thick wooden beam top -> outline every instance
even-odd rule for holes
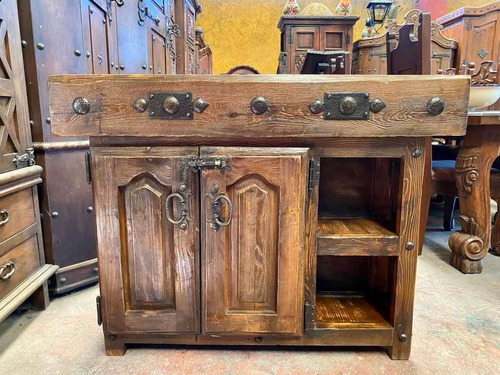
[[[388,137],[408,136],[413,137],[440,135],[445,136],[465,135],[470,81],[466,76],[380,76],[358,75],[343,76],[269,75],[212,76],[182,75],[58,75],[49,78],[51,124],[53,134],[64,136],[161,137],[178,137],[184,140],[219,139],[283,138]],[[309,104],[316,99],[323,99],[325,93],[366,93],[370,93],[370,99],[379,98],[387,105],[380,113],[369,113],[368,119],[358,120],[325,120],[322,114],[310,113]],[[140,113],[131,106],[139,97],[148,100],[151,92],[176,93],[191,92],[194,99],[201,97],[210,105],[203,113],[195,113],[192,120],[179,120],[151,119],[147,111]],[[269,103],[269,110],[261,116],[251,112],[250,102],[256,96],[263,96]],[[434,96],[445,100],[445,109],[440,115],[432,115],[427,112],[427,104]],[[90,112],[84,115],[77,115],[73,110],[73,99],[84,96],[90,103]]]

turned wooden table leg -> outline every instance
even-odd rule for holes
[[[490,200],[490,170],[493,162],[500,152],[500,134],[498,127],[480,126],[469,126],[464,142],[464,146],[459,153],[456,163],[456,180],[460,203],[461,215],[459,219],[462,226],[461,230],[453,233],[450,237],[449,244],[451,250],[450,263],[463,273],[482,273],[482,260],[489,249],[491,231]]]

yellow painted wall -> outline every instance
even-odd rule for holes
[[[211,47],[213,54],[213,70],[215,74],[225,73],[231,68],[238,65],[249,65],[255,68],[261,73],[275,73],[280,49],[280,34],[277,26],[286,0],[200,0],[204,11],[198,16],[197,25],[203,27],[206,41]],[[360,38],[365,19],[367,15],[365,7],[369,0],[351,0],[353,7],[352,15],[361,17],[354,29],[354,40]],[[452,11],[466,5],[481,5],[491,2],[491,0],[448,0],[448,11]],[[397,0],[401,7],[398,16],[400,23],[406,12],[415,7],[416,0]],[[338,3],[338,0],[316,0],[326,5],[333,11]],[[299,6],[303,9],[315,0],[298,0]]]

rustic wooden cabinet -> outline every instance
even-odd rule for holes
[[[130,77],[55,76],[50,82],[52,129],[56,135],[90,136],[101,289],[98,311],[102,316],[107,355],[123,355],[128,343],[146,343],[230,345],[297,345],[378,346],[386,348],[393,359],[407,359],[410,353],[417,254],[419,243],[421,191],[427,150],[425,138],[434,134],[461,135],[465,133],[469,80],[462,76],[373,76],[360,78],[341,76],[244,75],[236,76]],[[339,112],[348,103],[356,108],[350,114]],[[412,97],[399,94],[412,87]]]
[[[286,73],[291,74],[300,74],[308,50],[335,51],[347,51],[352,53],[352,49],[353,27],[360,17],[352,16],[332,16],[328,17],[318,16],[282,16],[278,24],[281,34],[281,52],[285,53],[286,63],[287,69]]]
[[[15,0],[0,1],[0,72],[0,228],[0,322],[27,299],[31,297],[32,305],[38,309],[44,309],[48,303],[47,280],[58,268],[45,262],[41,233],[37,190],[37,186],[41,181],[42,167],[35,165],[31,140],[27,102],[18,18],[17,4]]]
[[[197,3],[172,0],[142,0],[136,1],[82,0],[75,1],[57,0],[46,2],[31,0],[18,0],[20,11],[19,15],[28,89],[29,109],[37,162],[44,167],[42,188],[40,198],[45,249],[47,260],[61,266],[49,287],[53,293],[61,293],[97,281],[97,265],[92,191],[87,176],[86,157],[89,145],[87,137],[67,137],[53,136],[50,130],[51,124],[48,108],[47,78],[52,74],[172,74],[185,72],[184,44],[187,32],[194,34],[194,29],[184,29],[184,13],[190,11],[191,23],[200,7]]]

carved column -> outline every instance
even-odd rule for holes
[[[500,127],[485,125],[475,125],[468,127],[464,145],[458,156],[456,163],[456,180],[459,196],[461,213],[460,220],[462,229],[452,234],[449,240],[449,245],[452,252],[449,263],[464,273],[482,273],[482,260],[489,249],[491,230],[490,185],[490,170],[493,162],[500,152]]]

